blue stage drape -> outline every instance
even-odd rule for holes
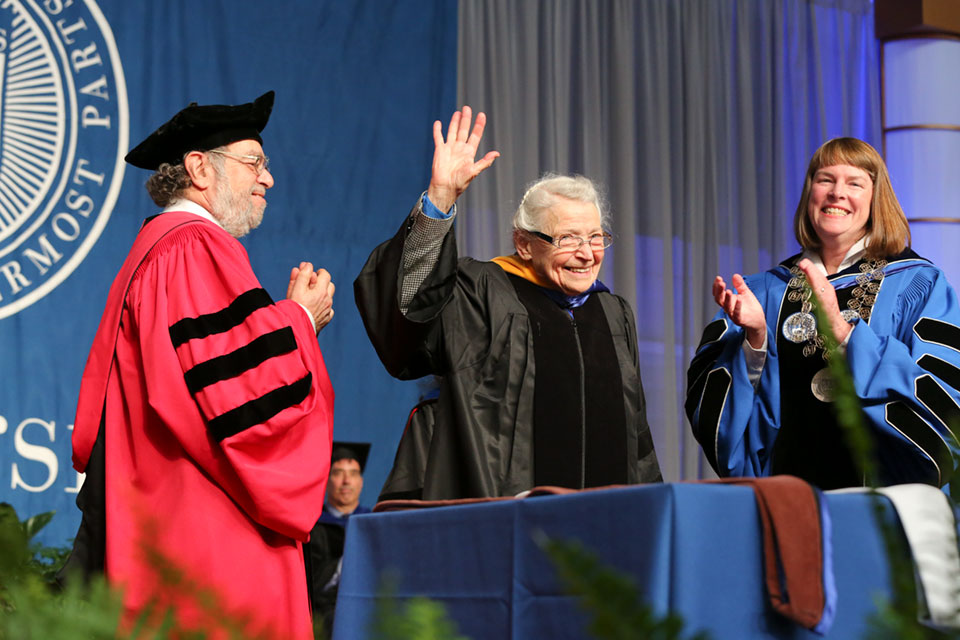
[[[244,103],[273,88],[277,102],[263,139],[277,185],[267,193],[269,203],[263,224],[244,241],[258,276],[275,300],[284,297],[290,268],[304,259],[330,270],[336,286],[334,321],[319,337],[337,396],[335,434],[340,439],[373,441],[364,501],[374,501],[391,462],[407,411],[418,395],[415,384],[396,382],[385,373],[368,341],[353,302],[352,282],[373,246],[392,235],[429,178],[432,120],[447,117],[455,107],[457,4],[444,0],[302,1],[267,4],[245,0],[154,2],[48,0],[42,3],[10,2],[0,9],[0,391],[0,501],[11,503],[22,517],[54,509],[58,513],[40,540],[63,545],[75,532],[80,516],[74,504],[79,477],[72,468],[70,438],[81,374],[112,281],[142,220],[156,211],[143,186],[149,173],[117,162],[128,149],[188,103]]]

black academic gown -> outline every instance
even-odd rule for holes
[[[526,289],[494,263],[458,258],[453,229],[446,235],[437,263],[414,297],[405,317],[399,309],[403,245],[413,222],[415,211],[392,239],[375,248],[355,283],[355,298],[369,336],[388,373],[400,379],[413,379],[432,374],[442,376],[441,390],[433,412],[435,422],[423,473],[422,495],[405,495],[429,500],[514,495],[540,483],[534,468],[535,406],[543,417],[554,403],[566,407],[564,414],[580,412],[594,414],[580,407],[570,411],[570,393],[551,394],[541,386],[538,397],[533,325],[530,311],[518,292]],[[592,293],[594,316],[606,321],[611,345],[603,365],[618,384],[610,411],[616,411],[622,396],[622,412],[612,421],[621,424],[615,441],[606,433],[601,454],[614,461],[611,473],[584,478],[582,467],[589,453],[570,450],[571,476],[582,481],[550,483],[567,486],[609,484],[608,477],[624,483],[658,482],[661,477],[646,416],[638,359],[636,331],[632,312],[625,299],[607,292]],[[555,379],[574,378],[579,374],[577,356],[560,352],[553,357],[549,370]],[[595,426],[583,435],[589,452]],[[558,323],[570,321],[565,312],[556,307]],[[409,470],[404,476],[419,476],[419,470]],[[543,441],[543,419],[538,427]],[[397,459],[398,465],[411,458]]]

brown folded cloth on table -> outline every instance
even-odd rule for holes
[[[703,481],[709,483],[748,485],[754,490],[762,527],[765,582],[770,603],[777,612],[811,630],[820,623],[826,604],[824,585],[824,554],[819,502],[815,489],[807,482],[794,476],[780,475],[763,478],[733,478]]]

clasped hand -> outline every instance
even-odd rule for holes
[[[317,333],[331,321],[334,314],[332,303],[335,287],[328,272],[324,269],[314,270],[311,262],[301,262],[299,266],[292,268],[286,297],[300,304],[310,312],[313,318],[315,329]]]

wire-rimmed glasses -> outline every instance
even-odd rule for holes
[[[613,242],[613,238],[609,233],[603,232],[593,234],[586,238],[574,235],[563,235],[556,238],[538,231],[529,231],[529,233],[563,251],[576,251],[585,244],[588,244],[591,249],[596,250],[608,248]]]
[[[265,171],[269,171],[269,159],[267,156],[258,154],[236,154],[229,152],[215,149],[208,152],[215,153],[229,158],[246,165],[252,169],[258,177]]]

